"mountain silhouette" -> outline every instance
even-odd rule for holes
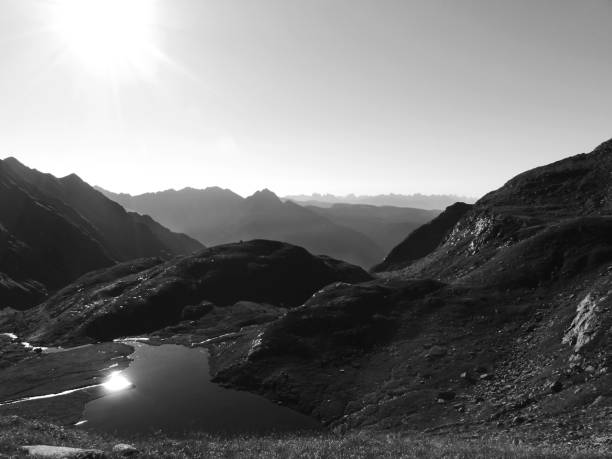
[[[73,174],[60,179],[27,167],[13,157],[0,161],[0,297],[1,306],[28,307],[40,301],[52,291],[63,286],[88,271],[135,258],[155,256],[166,258],[203,248],[201,244],[185,235],[173,233],[148,217],[126,212],[122,207],[107,198]]]
[[[277,240],[301,246],[315,254],[323,254],[368,268],[382,260],[386,249],[366,235],[351,227],[340,224],[340,219],[333,219],[316,209],[306,208],[290,201],[284,202],[268,189],[261,190],[246,198],[241,197],[230,190],[214,187],[201,190],[189,188],[133,196],[112,193],[101,189],[107,196],[130,210],[149,215],[167,227],[190,235],[207,246],[211,246],[244,240],[259,239]],[[425,213],[420,217],[422,223],[433,217]]]
[[[404,238],[406,234],[419,227],[439,215],[440,211],[405,207],[379,206],[360,204],[334,204],[328,207],[307,206],[310,210],[322,216],[339,225],[353,229],[367,236],[387,253]]]
[[[348,204],[399,207],[416,208],[430,210],[441,210],[458,201],[464,201],[468,203],[472,203],[476,200],[470,197],[453,195],[426,195],[417,193],[408,195],[398,194],[364,195],[359,195],[351,194],[343,196],[328,194],[322,194],[317,193],[309,195],[291,195],[283,197],[283,199],[292,201],[305,205],[310,205],[318,207],[329,207],[335,204]]]

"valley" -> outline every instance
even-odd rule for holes
[[[192,239],[164,230],[156,233],[183,242],[186,253],[143,253],[148,257],[129,260],[108,257],[95,269],[58,289],[32,308],[4,308],[0,316],[0,331],[16,335],[0,337],[0,420],[24,424],[28,418],[72,426],[107,398],[94,386],[108,377],[110,364],[128,376],[157,352],[174,354],[173,362],[188,361],[203,383],[176,389],[188,393],[204,386],[257,398],[255,411],[268,412],[265,404],[286,414],[269,415],[292,432],[319,425],[324,435],[348,436],[359,433],[407,435],[416,432],[428,439],[451,438],[464,442],[476,436],[496,441],[518,440],[534,447],[562,443],[586,454],[610,454],[609,417],[612,413],[609,330],[612,325],[610,302],[612,262],[612,198],[609,172],[612,168],[612,144],[610,140],[588,154],[577,155],[521,174],[473,204],[456,203],[408,233],[372,271],[286,242],[256,239],[198,248]],[[339,206],[335,211],[306,209],[338,223],[360,221],[359,231],[368,232],[359,208]],[[142,378],[121,397],[134,398],[148,385]],[[87,389],[56,397],[9,403],[24,398],[59,393],[83,387]],[[262,206],[297,206],[264,194]],[[66,348],[62,353],[39,350],[37,346]],[[394,209],[376,208],[391,222]],[[107,432],[112,421],[91,422]],[[193,430],[215,431],[202,421]],[[188,367],[177,368],[184,382]],[[100,254],[112,252],[97,242]],[[115,209],[101,194],[96,198]],[[133,336],[145,341],[120,341]],[[134,410],[145,413],[150,404]],[[247,422],[246,412],[236,415]]]

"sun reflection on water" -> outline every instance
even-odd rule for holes
[[[124,390],[133,387],[133,385],[127,378],[122,375],[120,371],[115,371],[110,374],[108,379],[101,385],[106,389],[111,392],[115,392]]]

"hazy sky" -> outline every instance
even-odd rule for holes
[[[372,194],[381,193],[452,193],[477,196],[499,186],[520,171],[589,150],[612,135],[612,1],[596,0],[421,0],[0,0],[0,157],[15,156],[29,166],[61,176],[74,171],[85,180],[112,190],[135,193],[169,188],[223,186],[244,195],[266,186],[280,194],[320,192]]]

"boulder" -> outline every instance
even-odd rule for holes
[[[113,453],[126,457],[136,455],[140,452],[137,448],[132,445],[126,444],[117,444],[112,448]]]

